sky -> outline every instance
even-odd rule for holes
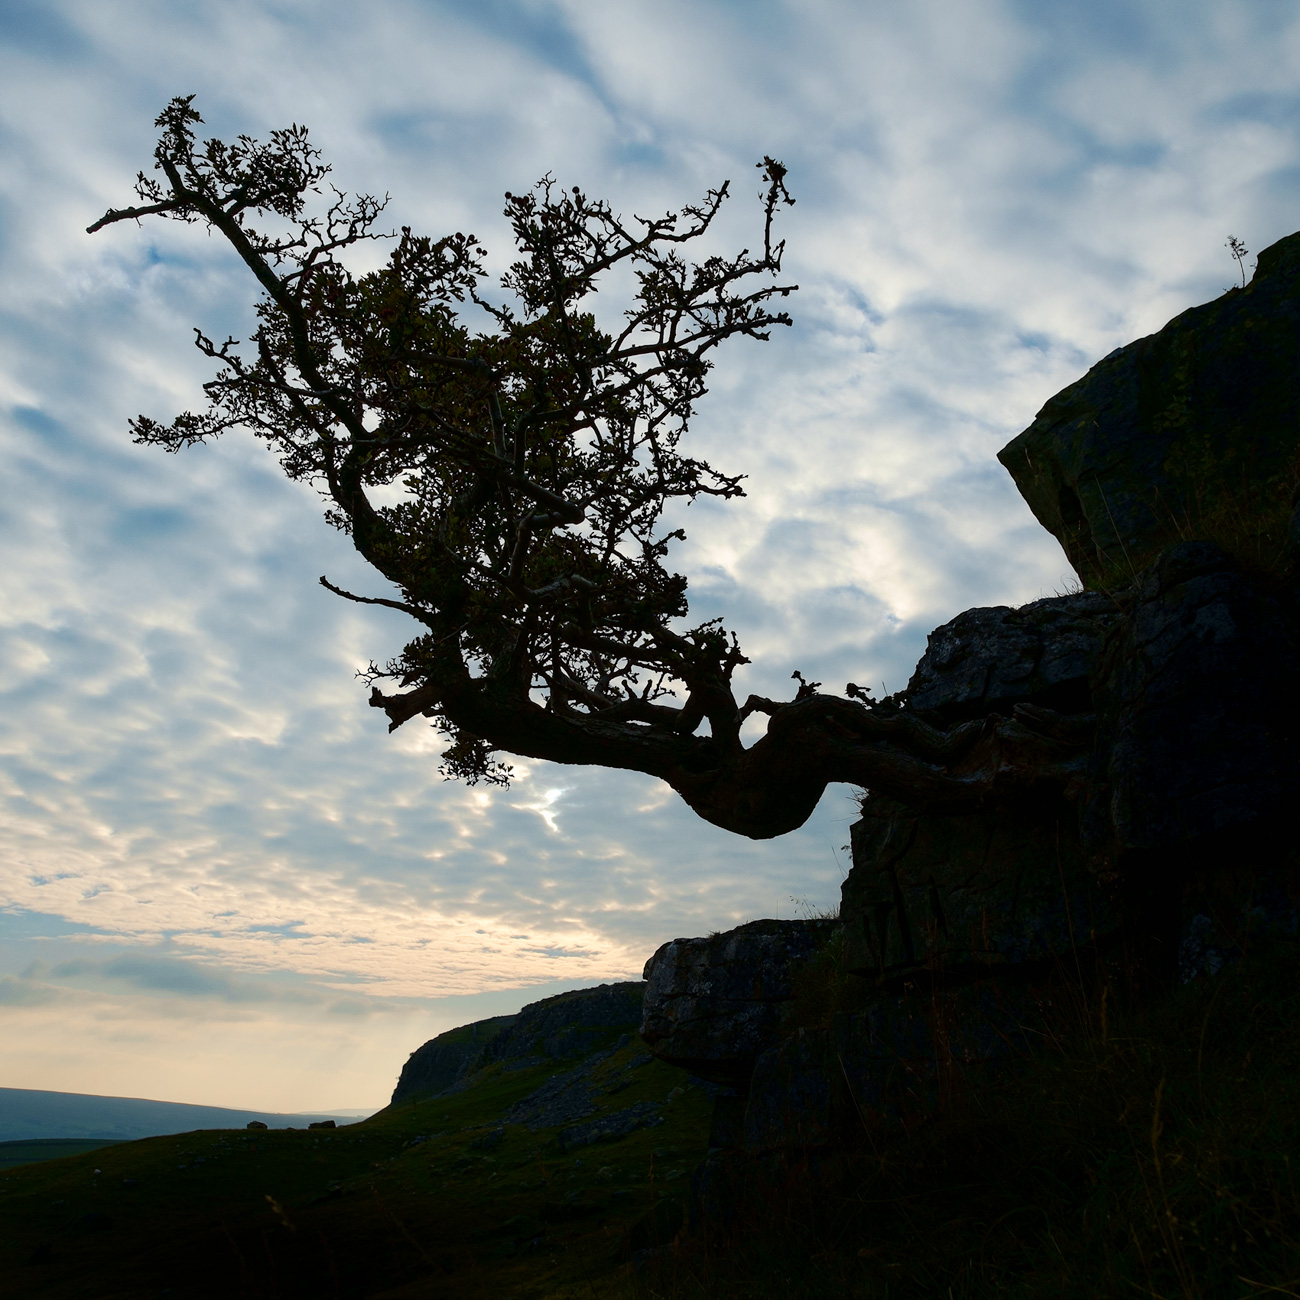
[[[509,260],[501,196],[550,172],[629,213],[671,210],[729,177],[734,192],[719,237],[737,248],[758,235],[758,159],[783,159],[798,206],[781,215],[795,327],[722,355],[686,450],[748,477],[743,501],[691,506],[677,556],[697,618],[724,616],[751,659],[738,690],[788,698],[795,668],[839,692],[847,681],[902,688],[933,629],[973,605],[1015,605],[1070,589],[1075,577],[994,458],[1049,398],[1103,356],[1234,283],[1229,233],[1257,252],[1300,223],[1300,11],[1266,0],[579,0],[222,0],[8,0],[0,9],[0,455],[0,1086],[114,1094],[278,1111],[382,1106],[407,1055],[433,1034],[568,988],[633,977],[663,941],[836,904],[856,792],[833,785],[804,829],[755,843],[706,825],[650,777],[519,761],[510,790],[471,789],[438,776],[439,736],[417,720],[390,736],[355,672],[398,651],[412,633],[403,615],[338,601],[316,579],[379,595],[383,586],[321,517],[320,501],[245,435],[172,456],[131,444],[126,421],[198,407],[207,370],[190,333],[247,335],[255,288],[222,243],[179,223],[119,224],[89,238],[84,226],[130,199],[134,173],[151,165],[155,116],[173,95],[194,93],[210,133],[227,138],[305,122],[345,190],[389,194],[392,226],[477,233],[498,270]]]

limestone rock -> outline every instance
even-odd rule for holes
[[[641,1034],[651,1051],[660,1059],[716,1083],[730,1085],[746,1079],[757,1057],[775,1038],[786,1007],[794,995],[794,971],[827,941],[836,923],[828,920],[787,921],[761,920],[706,938],[676,939],[660,947],[645,966],[646,989]]]
[[[566,1151],[598,1143],[616,1141],[644,1128],[654,1127],[665,1122],[660,1107],[651,1102],[639,1102],[630,1107],[601,1116],[587,1122],[562,1130],[557,1136],[561,1148]]]
[[[630,1036],[624,1035],[608,1049],[594,1053],[574,1068],[553,1075],[530,1094],[514,1105],[505,1115],[506,1123],[525,1125],[531,1130],[574,1124],[592,1114],[600,1098],[615,1095],[628,1086],[632,1074],[651,1062],[653,1058],[645,1053],[636,1055],[620,1069],[612,1073],[605,1064],[614,1053],[627,1045]]]
[[[1299,464],[1296,435],[1300,417],[1300,233],[1282,240],[1261,252],[1251,284],[1181,314],[1157,333],[1120,348],[1046,403],[1032,425],[998,454],[1039,521],[1059,539],[1072,565],[1089,585],[1131,581],[1166,546],[1180,539],[1213,540],[1250,550],[1265,569],[1285,551]]]
[[[833,1069],[835,1063],[829,1031],[800,1029],[794,1035],[772,1045],[757,1058],[745,1102],[743,1124],[735,1144],[753,1152],[783,1147],[794,1148],[824,1146],[835,1136],[835,1097],[841,1087]]]
[[[641,1017],[644,984],[628,981],[567,992],[526,1006],[485,1045],[482,1057],[483,1065],[498,1061],[513,1063],[570,1059],[587,1055],[607,1043],[614,1032],[635,1032]]]
[[[841,1015],[826,1029],[797,1031],[770,1046],[756,1061],[746,1098],[743,1126],[737,1145],[752,1154],[842,1144],[861,1132],[934,1111],[940,1093],[958,1086],[976,1073],[1030,1053],[1044,1021],[1043,1004],[1046,986],[1008,971],[1009,979],[989,979],[959,987],[885,995],[867,1010]]]
[[[526,1006],[516,1015],[497,1017],[453,1029],[423,1044],[405,1063],[391,1102],[418,1096],[432,1096],[462,1087],[473,1073],[498,1062],[508,1069],[579,1058],[609,1044],[620,1031],[635,1032],[640,1020],[643,985],[639,982],[626,982],[567,992]]]
[[[847,968],[868,977],[899,979],[923,969],[966,979],[1005,965],[1067,957],[1119,926],[1111,901],[1086,868],[1073,808],[1061,801],[1018,807],[994,807],[961,816],[919,815],[890,800],[875,795],[864,801],[862,818],[851,829],[854,865],[843,884],[841,910]]]
[[[1300,795],[1300,613],[1293,593],[1251,579],[1215,545],[1184,542],[1168,549],[1141,579],[1131,611],[1112,639],[1099,675],[1098,699],[1103,719],[1085,830],[1092,851],[1118,868],[1127,854],[1212,846],[1220,852],[1226,840],[1262,830],[1282,834],[1290,827]]]
[[[1068,713],[1090,709],[1089,683],[1106,634],[1120,614],[1113,600],[1100,592],[1085,592],[1039,600],[1019,608],[1001,607],[970,609],[929,634],[927,648],[908,685],[908,707],[937,715],[944,726],[993,713],[1009,716],[1015,703],[1026,702]]]
[[[403,1068],[391,1100],[395,1102],[415,1096],[434,1096],[450,1090],[463,1083],[478,1060],[487,1042],[513,1021],[513,1016],[501,1016],[450,1030],[425,1043],[411,1054]]]

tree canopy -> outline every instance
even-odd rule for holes
[[[138,173],[135,205],[109,211],[88,230],[152,215],[202,225],[226,239],[261,287],[257,325],[247,342],[194,335],[217,372],[205,386],[208,409],[161,423],[142,415],[130,423],[136,441],[175,451],[239,427],[268,442],[289,478],[317,484],[328,503],[327,515],[398,594],[364,596],[321,582],[345,599],[397,608],[419,623],[419,632],[391,663],[370,666],[371,704],[387,713],[391,730],[416,717],[429,718],[449,739],[442,770],[470,781],[507,782],[505,754],[637,770],[666,781],[707,821],[757,839],[785,833],[806,821],[829,781],[848,781],[924,806],[964,807],[1023,777],[1019,750],[1047,742],[981,722],[941,731],[893,700],[875,702],[851,684],[841,698],[800,677],[794,700],[736,699],[732,675],[748,659],[719,619],[689,625],[686,579],[666,563],[680,533],[662,518],[670,502],[742,495],[741,477],[687,455],[681,446],[720,344],[734,336],[766,341],[774,327],[793,323],[781,304],[798,287],[780,280],[784,243],[773,236],[780,208],[793,203],[781,162],[762,159],[761,246],[689,260],[731,193],[726,182],[674,213],[625,219],[608,203],[546,177],[504,206],[519,257],[491,290],[478,238],[380,231],[385,200],[337,191],[305,127],[295,125],[260,140],[198,140],[193,96],[174,99],[159,117],[154,174]],[[603,279],[630,271],[632,305],[598,318],[593,300]],[[380,269],[355,275],[345,263],[349,248],[380,238],[393,244]],[[746,746],[740,730],[755,710],[770,716],[765,736]]]

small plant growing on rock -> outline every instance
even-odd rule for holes
[[[1229,248],[1231,254],[1237,262],[1241,276],[1243,289],[1246,285],[1244,258],[1250,253],[1243,241],[1230,234],[1226,241],[1225,246]]]

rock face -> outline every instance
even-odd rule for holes
[[[868,795],[851,833],[854,866],[843,886],[841,910],[847,966],[862,975],[896,982],[921,970],[946,971],[950,978],[976,978],[994,968],[1055,959],[1115,930],[1119,919],[1087,867],[1080,841],[1077,810],[1068,790],[958,815],[918,814],[895,800]],[[1018,609],[1002,607],[970,610],[932,633],[907,690],[907,706],[943,724],[1050,709],[1053,725],[1088,737],[1095,726],[1092,685],[1108,637],[1123,619],[1115,601],[1099,592],[1043,599]]]
[[[526,1068],[549,1061],[565,1061],[583,1057],[608,1044],[621,1033],[634,1032],[639,1024],[644,986],[638,982],[625,982],[565,993],[525,1006],[517,1015],[497,1017],[454,1029],[426,1042],[410,1056],[401,1073],[390,1104],[422,1096],[434,1096],[463,1087],[472,1075],[497,1063],[507,1069]]]
[[[940,728],[973,723],[1002,767],[1029,754],[1043,778],[992,786],[983,807],[955,812],[918,811],[901,800],[868,793],[852,832],[853,867],[843,885],[839,925],[760,922],[708,938],[667,943],[647,964],[644,1036],[652,1052],[705,1078],[730,1085],[717,1099],[710,1155],[695,1181],[696,1217],[733,1217],[757,1184],[778,1188],[795,1163],[806,1171],[831,1170],[838,1151],[874,1127],[933,1114],[947,1088],[1025,1054],[1047,1026],[1053,1005],[1105,979],[1141,996],[1202,973],[1213,973],[1264,930],[1300,933],[1300,859],[1293,827],[1300,806],[1300,528],[1291,519],[1294,483],[1300,479],[1300,234],[1267,249],[1249,288],[1181,315],[1158,334],[1119,351],[1051,401],[1001,456],[1038,517],[1095,589],[1010,608],[970,609],[934,632],[906,692],[891,703]],[[828,962],[857,984],[857,1007],[806,1015],[795,997]],[[1027,735],[1065,759],[1033,760],[1034,747],[1011,751]]]
[[[680,1066],[705,1079],[725,1085],[743,1084],[759,1054],[779,1030],[783,1011],[794,996],[794,971],[825,943],[835,925],[830,921],[764,921],[754,922],[725,933],[698,939],[676,939],[660,947],[647,963],[642,1037],[660,1059]]]
[[[976,814],[944,817],[916,814],[894,801],[872,796],[863,802],[863,818],[851,828],[854,866],[843,885],[841,914],[848,967],[860,975],[897,982],[923,971],[944,972],[949,978],[979,978],[997,968],[1060,958],[1118,927],[1112,905],[1084,863],[1075,810],[1065,803],[1020,808],[994,807]]]
[[[1103,721],[1085,819],[1093,853],[1118,868],[1127,854],[1187,848],[1260,828],[1288,837],[1300,784],[1300,689],[1300,621],[1294,594],[1269,587],[1245,574],[1216,545],[1186,542],[1167,549],[1146,572],[1133,595],[1130,611],[1109,645],[1098,679],[1098,703]]]
[[[998,455],[1039,521],[1059,539],[1069,559],[1085,581],[1129,581],[1173,541],[1200,537],[1259,550],[1264,564],[1287,544],[1298,469],[1296,430],[1300,414],[1300,237],[1297,233],[1261,252],[1251,284],[1179,315],[1159,332],[1116,351],[1047,403],[1032,424]],[[1250,520],[1254,536],[1242,534],[1242,520]]]
[[[1049,980],[1039,986],[991,979],[944,990],[929,990],[920,998],[906,991],[878,997],[868,1009],[837,1016],[828,1028],[801,1028],[780,1038],[758,1057],[745,1095],[742,1127],[733,1145],[754,1154],[829,1146],[874,1127],[932,1112],[940,1093],[957,1079],[1029,1051]]]
[[[451,1030],[427,1042],[411,1054],[403,1068],[391,1101],[395,1102],[414,1096],[433,1096],[452,1090],[463,1083],[480,1057],[488,1041],[514,1020],[513,1016],[501,1016]]]
[[[968,610],[930,634],[927,647],[907,688],[908,706],[921,714],[932,714],[944,726],[995,713],[1010,715],[1016,703],[1030,703],[1066,714],[1090,710],[1090,683],[1106,634],[1121,616],[1114,599],[1098,591],[1081,593],[1043,599],[1020,608],[999,607]]]
[[[644,987],[640,982],[623,982],[565,993],[528,1005],[484,1045],[480,1069],[498,1060],[516,1068],[546,1060],[560,1060],[585,1056],[608,1041],[613,1033],[635,1031],[640,1020]]]
[[[1300,795],[1300,611],[1295,589],[1249,575],[1212,543],[1181,543],[1167,549],[1143,575],[1098,667],[1096,698],[1101,721],[1081,810],[1084,849],[1092,870],[1108,883],[1144,951],[1143,960],[1160,982],[1216,969],[1262,928],[1295,931],[1300,900],[1300,868],[1295,847],[1294,818]]]

